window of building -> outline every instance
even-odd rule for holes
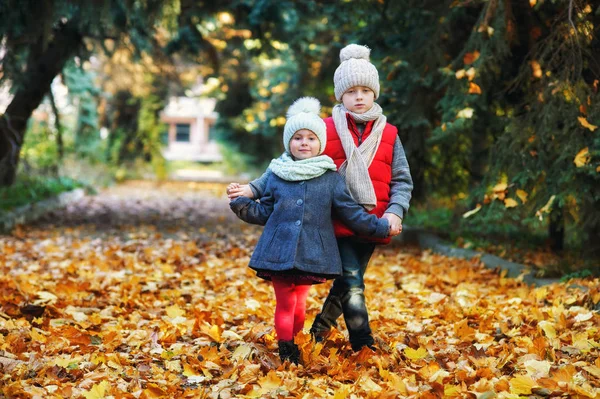
[[[179,142],[189,142],[190,140],[190,124],[176,124],[176,141]]]

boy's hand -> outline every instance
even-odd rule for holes
[[[240,196],[247,197],[253,199],[254,195],[249,185],[241,185],[238,183],[230,183],[227,187],[227,194],[230,201]]]
[[[389,221],[390,227],[390,236],[394,236],[399,235],[402,231],[402,219],[396,215],[392,213],[384,213],[383,217],[381,218],[385,218]]]

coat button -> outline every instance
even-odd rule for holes
[[[298,199],[296,203],[298,204],[296,205],[302,205],[303,204],[303,200],[302,199]]]
[[[302,221],[298,220],[294,223],[298,226],[300,226],[301,222]]]

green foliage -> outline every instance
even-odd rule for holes
[[[77,106],[77,123],[74,131],[75,135],[74,140],[74,150],[79,156],[88,158],[94,161],[102,161],[102,145],[99,133],[99,124],[97,108],[97,98],[100,92],[94,82],[95,77],[93,73],[76,66],[73,62],[70,62],[63,71],[63,75],[65,79],[65,84],[69,90],[69,99],[72,104]]]
[[[33,119],[29,121],[29,126],[26,138],[21,151],[21,169],[28,174],[35,173],[45,175],[50,175],[55,173],[59,165],[58,152],[55,136],[55,132],[50,128],[46,122]]]
[[[9,187],[0,187],[0,210],[7,211],[25,205],[37,202],[59,194],[63,192],[70,191],[84,186],[79,182],[69,178],[62,177],[58,178],[24,178],[20,179],[13,185]]]

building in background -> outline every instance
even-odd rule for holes
[[[168,130],[165,135],[165,147],[162,155],[168,160],[179,160],[211,163],[222,161],[222,156],[211,132],[218,115],[214,110],[216,102],[214,98],[186,97],[172,97],[166,107],[161,114],[161,121],[167,124]]]

